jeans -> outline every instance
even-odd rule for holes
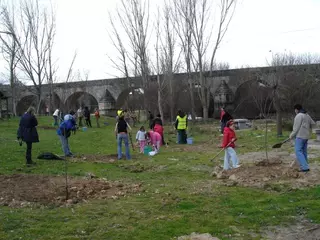
[[[126,159],[129,160],[131,159],[129,148],[129,143],[128,134],[124,133],[119,133],[117,136],[117,141],[118,145],[117,149],[118,155],[118,159],[121,159],[122,157],[122,142],[123,140],[125,145]]]
[[[57,126],[58,124],[58,117],[57,116],[53,116],[55,123],[54,121],[54,126]]]
[[[66,136],[59,135],[59,136],[62,146],[63,151],[66,157],[67,156],[72,155],[71,151],[70,151],[68,142],[68,138],[64,137]]]
[[[178,130],[178,144],[187,144],[187,139],[186,130]]]
[[[31,155],[32,151],[32,142],[26,142],[27,147],[26,154],[26,162],[27,164],[31,164],[32,162],[32,153]]]
[[[301,170],[307,170],[309,169],[308,162],[307,151],[308,139],[295,138],[295,149],[296,157],[300,165]]]
[[[235,151],[232,147],[229,147],[225,149],[224,164],[224,165],[223,169],[226,170],[230,169],[237,166],[239,163],[239,161]],[[229,161],[230,157],[232,162],[232,167],[229,166]]]

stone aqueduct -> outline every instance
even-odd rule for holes
[[[83,81],[64,83],[54,83],[52,99],[54,103],[52,107],[65,106],[72,107],[74,110],[79,104],[79,99],[84,95],[93,102],[92,106],[99,107],[102,114],[111,114],[117,108],[122,107],[124,100],[132,89],[137,89],[142,88],[142,82],[140,77],[131,78],[129,82],[123,78]],[[238,91],[241,85],[249,81],[267,81],[276,70],[274,67],[265,67],[261,68],[253,68],[226,70],[222,70],[214,72],[213,76],[208,79],[212,82],[210,91],[213,97],[214,105],[215,109],[222,105],[227,106],[231,111],[234,106],[235,96],[240,94]],[[20,91],[16,101],[17,105],[17,115],[24,112],[32,100],[29,99],[36,99],[35,90],[34,86],[27,86]],[[178,87],[187,86],[187,75],[182,73],[174,75],[174,80],[178,83]],[[49,98],[50,90],[50,85],[43,85],[43,103],[40,110],[43,112]],[[0,93],[9,97],[9,105],[8,109],[12,109],[10,105],[10,87],[7,85],[0,85]],[[156,80],[156,76],[151,76],[151,82]],[[290,66],[287,66],[285,71],[290,71]],[[194,77],[198,73],[193,73]],[[298,66],[303,69],[304,66]]]

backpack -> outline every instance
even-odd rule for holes
[[[64,159],[54,154],[49,152],[44,152],[46,153],[42,153],[36,158],[40,159],[49,160],[62,160]]]

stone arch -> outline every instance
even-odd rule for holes
[[[112,110],[116,109],[116,100],[109,90],[107,89],[105,89],[104,94],[99,101],[100,103],[104,103],[104,109],[107,110]]]
[[[271,105],[272,100],[270,98],[272,90],[268,83],[259,79],[251,79],[246,81],[239,85],[235,93],[234,103],[235,107],[233,113],[235,116],[243,118],[248,118],[250,119],[259,117],[262,112],[268,111],[272,112]]]
[[[95,96],[87,92],[83,91],[77,91],[79,92],[75,92],[69,95],[65,102],[64,107],[65,105],[65,111],[74,110],[74,111],[78,109],[81,105],[83,107],[88,106],[90,111],[90,112],[94,112],[94,109],[99,107],[99,105],[98,101]]]
[[[145,92],[143,88],[142,88],[136,87],[138,88],[128,88],[122,91],[119,95],[115,103],[115,107],[118,109],[119,108],[132,109],[136,110],[138,109],[142,109],[145,107],[143,106],[144,96]]]
[[[31,106],[37,109],[38,105],[38,98],[36,95],[32,94],[28,95],[26,95],[21,98],[20,99],[17,103],[16,109],[18,117],[19,116],[20,116]],[[40,108],[38,113],[40,114],[44,114],[45,112],[45,107],[46,105],[44,100],[41,100]]]

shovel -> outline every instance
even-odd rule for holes
[[[287,142],[290,141],[290,138],[288,138],[283,141],[272,146],[272,148],[281,148],[282,145]]]
[[[233,143],[233,141],[231,141],[231,142],[230,141],[226,147],[221,149],[211,160],[212,161],[217,157],[221,154],[220,153],[230,146],[231,143]]]

